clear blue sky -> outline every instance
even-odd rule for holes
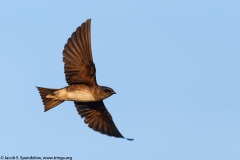
[[[240,15],[240,1],[234,0],[191,0],[127,1],[69,1],[14,1],[2,0],[0,7],[0,66],[1,70],[0,79],[1,84],[0,149],[0,156],[69,156],[76,160],[84,159],[93,160],[99,159],[112,160],[134,159],[139,160],[239,160],[240,156]],[[85,124],[78,114],[72,102],[66,102],[47,112],[43,112],[43,105],[35,86],[58,88],[66,86],[63,69],[62,54],[63,47],[72,32],[88,18],[92,18],[92,46],[93,56],[97,69],[97,80],[99,84],[111,87],[118,93],[104,101],[106,106],[112,115],[117,126],[124,136],[136,139],[131,142],[106,136],[93,131]]]

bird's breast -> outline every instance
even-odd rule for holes
[[[67,99],[65,100],[76,101],[87,102],[91,101],[95,101],[95,99],[91,91],[90,91],[86,89],[85,90],[83,89],[84,90],[71,91],[67,92]]]

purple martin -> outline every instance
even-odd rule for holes
[[[112,117],[104,105],[103,100],[107,98],[116,93],[112,88],[104,86],[98,86],[96,79],[96,70],[94,62],[93,63],[91,44],[90,30],[91,20],[89,19],[85,22],[73,32],[71,36],[68,40],[64,47],[63,54],[64,70],[65,76],[68,86],[58,89],[45,88],[41,87],[37,87],[43,102],[44,106],[44,110],[47,111],[53,108],[61,103],[65,101],[73,101],[80,116],[84,118],[84,122],[92,129],[106,135],[115,137],[120,138],[124,138],[128,140],[134,140],[132,139],[123,137],[117,128],[113,121]]]

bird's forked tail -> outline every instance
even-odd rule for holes
[[[48,95],[53,95],[55,94],[53,93],[59,89],[51,89],[47,88],[37,87],[37,88],[39,91],[40,95],[42,99],[42,101],[44,105],[44,110],[45,112],[53,108],[63,102],[63,100],[58,100],[51,98],[47,98]]]

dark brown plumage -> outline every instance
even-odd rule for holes
[[[68,40],[66,45],[64,46],[63,55],[64,69],[66,80],[69,86],[59,89],[52,89],[37,87],[39,91],[41,97],[46,111],[53,108],[59,104],[65,101],[74,101],[75,105],[80,116],[85,119],[84,121],[88,126],[94,130],[106,135],[120,138],[124,138],[115,125],[110,114],[104,105],[103,100],[116,92],[111,88],[103,86],[99,86],[96,81],[96,70],[95,65],[93,61],[91,48],[91,44],[90,27],[91,21],[89,18],[86,22],[82,23],[82,25],[76,29]],[[129,140],[134,140],[132,139],[125,138]]]
[[[124,138],[118,130],[114,123],[112,119],[112,117],[106,108],[103,102],[104,101],[99,101],[95,102],[75,102],[75,105],[79,114],[82,118],[85,118],[84,122],[91,128],[94,130],[106,135],[111,136],[122,138]],[[129,139],[127,140],[131,140],[133,139]]]
[[[91,47],[90,28],[90,24],[91,20],[89,19],[79,27],[77,28],[75,32],[72,33],[71,38],[68,39],[67,43],[64,47],[63,54],[63,60],[65,64],[64,66],[65,72],[66,80],[69,85],[78,84],[84,84],[93,86],[97,86],[95,73],[96,73],[95,65],[93,62]]]

